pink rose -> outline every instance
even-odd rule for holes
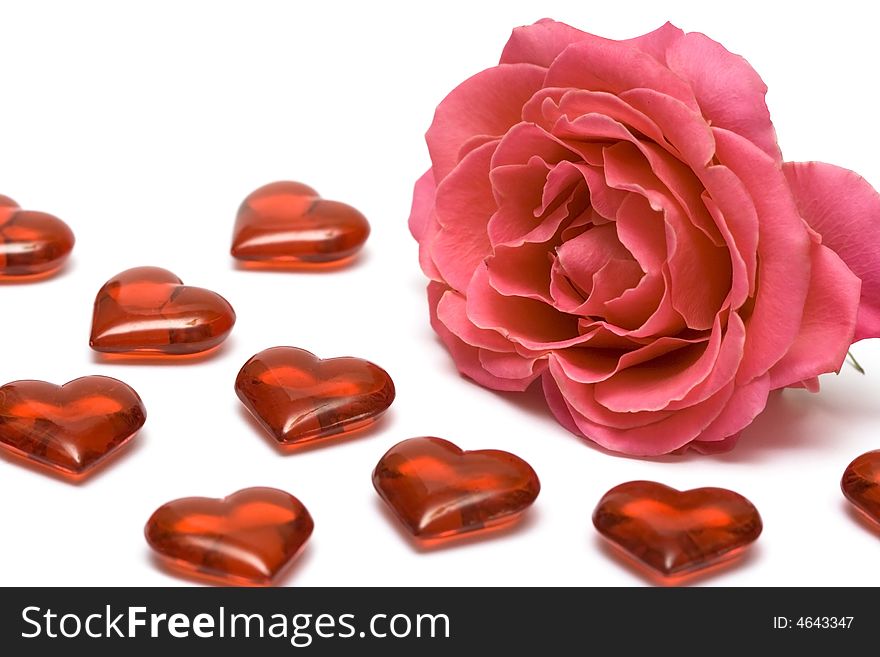
[[[409,228],[419,242],[421,266],[431,280],[428,292],[432,323],[463,374],[494,390],[523,390],[540,378],[551,411],[565,427],[612,450],[639,455],[658,455],[689,446],[705,453],[728,449],[766,404],[769,391],[786,387],[818,388],[817,375],[838,370],[852,341],[880,335],[880,259],[875,241],[880,195],[854,172],[826,164],[783,162],[764,98],[767,87],[746,61],[700,33],[685,33],[670,24],[644,36],[624,41],[607,40],[549,20],[514,30],[498,65],[477,74],[453,90],[439,106],[426,137],[433,166],[416,184]]]

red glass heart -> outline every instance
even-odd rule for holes
[[[275,347],[260,352],[247,361],[238,374],[235,385],[236,393],[244,405],[279,444],[292,447],[327,438],[348,435],[372,424],[384,413],[394,400],[395,390],[392,380],[383,369],[368,361],[352,357],[320,359],[308,351],[291,347]]]
[[[60,386],[45,382],[32,380],[12,382],[0,387],[0,447],[48,468],[55,472],[77,478],[91,473],[94,468],[126,444],[145,423],[146,411],[138,394],[123,382],[105,376],[86,376]]]
[[[268,585],[273,583],[298,554],[312,533],[314,524],[309,512],[297,498],[283,491],[271,488],[247,488],[222,499],[195,497],[179,499],[166,503],[154,512],[144,527],[147,543],[174,569],[229,585]]]
[[[683,492],[655,482],[635,481],[619,485],[605,494],[594,511],[593,522],[600,534],[642,564],[665,578],[694,573],[735,555],[739,550],[757,539],[762,530],[762,521],[756,508],[744,497],[732,491],[719,488],[701,488]]]
[[[409,531],[417,538],[423,540],[442,539],[498,527],[516,521],[535,500],[540,490],[539,478],[529,464],[513,454],[497,450],[463,451],[451,442],[436,437],[421,437],[403,441],[390,449],[377,464],[372,478],[375,489]]]
[[[847,499],[851,502],[868,518],[875,523],[880,523],[880,449],[863,454],[858,457],[846,468],[841,481],[841,488]]]
[[[90,343],[91,348],[100,352],[122,354],[170,355],[175,356],[204,352],[218,346],[229,334],[235,322],[235,314],[231,306],[223,297],[209,290],[183,285],[181,280],[169,271],[154,267],[139,267],[125,271],[108,281],[98,293],[95,301]]]
[[[236,221],[231,252],[234,257],[240,260],[273,265],[318,265],[346,260],[360,250],[370,233],[369,223],[359,211],[346,204],[321,198],[312,188],[297,182],[282,181],[266,185],[254,191],[241,203]]]
[[[0,194],[0,225],[6,223],[12,215],[20,209],[19,205],[12,199],[4,195]]]
[[[73,233],[67,224],[56,217],[47,213],[23,210],[11,199],[5,196],[0,196],[0,280],[24,280],[30,278],[47,276],[60,268],[72,251],[75,241]]]

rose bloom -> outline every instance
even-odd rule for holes
[[[783,162],[765,101],[766,86],[750,65],[701,33],[685,33],[670,24],[639,38],[617,41],[597,37],[557,22],[546,20],[514,30],[498,65],[467,79],[441,102],[426,136],[433,167],[416,183],[409,227],[419,243],[421,265],[427,276],[431,322],[464,375],[494,390],[522,391],[539,379],[550,408],[562,425],[612,451],[652,456],[691,447],[705,453],[730,449],[746,426],[764,409],[771,391],[789,386],[818,390],[817,375],[839,370],[852,341],[880,335],[880,257],[874,243],[880,196],[855,173],[828,164]]]

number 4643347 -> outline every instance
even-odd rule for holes
[[[850,616],[832,617],[822,616],[808,617],[801,617],[793,624],[800,629],[848,629],[852,624],[854,617]]]

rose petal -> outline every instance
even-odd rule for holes
[[[695,174],[670,153],[656,145],[636,136],[621,122],[605,115],[590,114],[572,118],[561,115],[552,128],[553,132],[571,148],[581,154],[588,163],[600,166],[604,165],[605,150],[609,147],[604,141],[630,142],[643,156],[653,177],[660,181],[665,189],[665,194],[678,203],[690,221],[716,246],[722,246],[724,242],[710,215],[701,202],[702,185]],[[698,167],[714,155],[714,140],[708,127],[699,116],[695,115],[677,101],[666,99],[672,106],[670,119],[677,139],[683,143],[682,147],[690,151],[690,159],[699,162]],[[636,99],[649,106],[654,99],[647,90],[634,90],[633,95],[640,91],[648,94],[634,95]],[[671,153],[677,154],[678,150],[670,146]],[[606,214],[601,207],[597,207],[601,214]]]
[[[746,320],[747,334],[743,358],[737,381],[741,385],[767,371],[785,355],[799,333],[810,279],[810,240],[781,170],[770,156],[740,135],[718,128],[713,128],[719,160],[733,172],[750,192],[759,218],[758,263],[758,283],[753,312]]]
[[[508,380],[532,381],[536,376],[540,374],[546,366],[546,359],[541,360],[524,358],[515,352],[497,352],[485,350],[479,350],[480,365],[490,374]]]
[[[685,35],[683,31],[669,22],[659,28],[644,35],[623,41],[625,43],[634,46],[651,55],[662,64],[666,65],[666,53],[670,47]]]
[[[654,338],[645,338],[633,337],[632,333],[604,321],[599,321],[581,318],[577,321],[582,340],[564,347],[583,346],[598,349],[633,350],[650,343]]]
[[[549,409],[558,422],[566,429],[573,434],[580,436],[584,436],[575,423],[571,412],[566,404],[565,399],[549,370],[545,370],[542,379],[542,386],[544,395]]]
[[[699,440],[695,440],[687,445],[683,450],[691,449],[699,454],[708,455],[713,455],[722,454],[731,451],[737,444],[743,432],[739,432],[724,439],[719,441],[714,441],[706,442]]]
[[[638,412],[618,413],[610,410],[598,402],[595,398],[595,385],[578,383],[567,378],[558,361],[557,354],[553,352],[548,359],[548,367],[572,411],[576,423],[580,420],[603,426],[609,429],[615,429],[626,430],[653,424],[669,417],[672,413],[664,412]]]
[[[608,449],[638,456],[655,456],[669,453],[697,439],[710,424],[716,419],[726,406],[736,386],[732,382],[704,403],[679,411],[669,413],[667,417],[655,423],[622,431],[594,425],[576,415],[573,416],[576,424],[586,435]]]
[[[522,118],[523,122],[536,125],[542,129],[549,132],[556,120],[560,116],[559,105],[563,96],[572,90],[565,88],[545,88],[535,93],[523,107],[522,112]]]
[[[706,180],[711,181],[702,199],[724,238],[731,261],[731,286],[727,304],[738,310],[755,291],[757,264],[758,222],[753,202],[739,180],[726,167],[711,167],[703,173]]]
[[[865,237],[875,235],[880,225],[880,196],[866,180],[850,170],[819,162],[784,163],[783,170],[790,185],[802,217],[821,235],[823,243],[837,253],[850,269],[862,282],[860,307],[854,341],[880,336],[880,259],[873,241]]]
[[[453,288],[460,291],[465,290],[476,268],[491,252],[487,231],[488,220],[496,210],[495,200],[489,184],[489,163],[496,144],[489,143],[470,153],[438,186],[435,207],[440,228],[433,242],[432,254],[434,262],[446,282]]]
[[[669,191],[669,193],[684,209],[686,217],[716,246],[725,246],[725,242],[716,223],[702,201],[702,195],[705,191],[704,185],[694,172],[667,151],[654,144],[639,141],[635,144],[646,159],[655,175]]]
[[[545,18],[538,21],[534,24],[515,28],[502,53],[500,63],[505,64],[528,63],[548,67],[567,46],[585,37],[588,34],[564,23]]]
[[[539,300],[550,305],[554,304],[550,289],[552,261],[550,257],[550,252],[556,244],[540,243],[527,243],[515,248],[503,245],[496,247],[495,254],[487,259],[490,285],[503,295],[510,296],[517,296]]]
[[[748,62],[740,56],[731,53],[720,44],[700,33],[689,33],[670,44],[665,54],[669,67],[690,84],[704,116],[714,125],[731,131],[743,136],[763,150],[778,163],[782,160],[775,132],[765,100],[767,86]]]
[[[413,199],[409,223],[410,231],[419,243],[419,259],[422,270],[428,277],[434,280],[442,280],[442,276],[438,271],[431,255],[434,240],[439,229],[434,210],[434,204],[436,189],[434,182],[432,170],[428,170],[415,184]]]
[[[585,207],[580,214],[573,219],[562,230],[560,234],[563,240],[566,241],[575,238],[587,230],[592,226],[600,226],[610,222],[602,217],[590,207]]]
[[[492,169],[507,165],[528,163],[534,158],[538,158],[552,166],[564,160],[576,160],[576,152],[567,144],[551,133],[534,124],[526,122],[519,122],[509,128],[502,138],[492,160]]]
[[[590,323],[589,327],[582,327],[582,331],[588,328],[603,327],[614,334],[636,340],[676,335],[685,328],[685,323],[681,315],[673,308],[671,290],[669,268],[665,264],[661,276],[646,275],[636,287],[626,291],[618,300],[610,301],[606,306],[609,321],[595,321]],[[629,328],[635,326],[646,313],[650,313],[648,318],[635,328]]]
[[[651,56],[628,44],[586,34],[584,38],[564,49],[547,70],[544,87],[565,87],[610,92],[618,95],[627,90],[639,88],[649,88],[678,100],[698,112],[699,107],[688,84]]]
[[[659,272],[667,258],[667,251],[664,222],[662,213],[655,211],[650,205],[646,197],[640,194],[629,193],[621,204],[617,211],[616,232],[620,241],[646,272]]]
[[[578,334],[576,318],[559,312],[547,304],[535,300],[512,296],[504,296],[491,287],[486,266],[481,264],[476,270],[467,292],[467,313],[472,322],[480,328],[497,331],[510,340],[530,350],[539,351],[565,347],[580,343],[588,339]]]
[[[824,373],[839,371],[845,359],[855,331],[861,285],[860,280],[832,250],[821,244],[812,243],[812,265],[810,286],[805,305],[800,333],[792,346],[786,354],[770,371],[771,385],[774,389],[787,386]]]
[[[567,161],[562,161],[552,168],[548,175],[543,189],[540,207],[535,208],[533,212],[536,218],[547,216],[562,204],[571,201],[574,190],[579,187],[584,189],[585,185],[577,166]]]
[[[683,317],[687,326],[695,330],[704,330],[710,328],[715,316],[721,309],[730,289],[732,272],[729,251],[713,246],[696,231],[689,231],[672,213],[673,221],[667,221],[667,240],[670,256],[668,261],[671,285],[671,296],[673,308]]]
[[[564,116],[571,120],[586,114],[596,114],[608,117],[632,129],[636,130],[657,143],[664,144],[665,138],[659,126],[645,114],[637,110],[617,96],[611,93],[578,89],[568,89],[560,97],[557,103],[542,103],[542,117],[548,126],[554,125],[559,118]],[[530,104],[542,95],[537,94]]]
[[[488,223],[489,242],[493,245],[506,244],[517,246],[527,241],[544,243],[555,234],[561,222],[568,217],[571,211],[578,212],[578,205],[588,203],[580,171],[563,157],[574,157],[573,153],[562,146],[558,140],[536,126],[518,123],[499,143],[492,159],[490,178],[498,209]]]
[[[591,35],[566,24],[545,18],[532,25],[515,28],[501,56],[501,63],[529,63],[548,67],[566,47]],[[665,52],[672,44],[684,35],[680,29],[668,22],[659,28],[644,35],[620,41],[620,43],[636,48],[650,55],[662,64],[666,63]]]
[[[738,313],[734,312],[729,314],[717,358],[709,375],[695,386],[682,398],[669,404],[665,408],[669,410],[678,410],[682,408],[703,402],[718,391],[724,386],[735,379],[742,357],[746,331],[744,323]]]
[[[496,331],[481,329],[475,326],[468,318],[466,312],[466,301],[462,294],[447,288],[441,292],[436,305],[436,318],[458,338],[469,345],[482,349],[501,352],[508,352],[513,351],[512,343]]]
[[[433,171],[430,169],[416,181],[414,188],[410,217],[408,222],[411,233],[416,240],[420,241],[425,233],[428,217],[433,208],[436,189],[434,181]]]
[[[593,286],[593,275],[612,259],[625,259],[629,257],[629,253],[618,239],[614,224],[605,224],[586,231],[580,235],[565,242],[556,249],[558,261],[563,270],[575,287],[584,293],[589,294]]]
[[[551,358],[558,366],[564,378],[575,383],[590,384],[606,379],[617,371],[619,367],[620,357],[627,352],[605,349],[596,349],[585,347],[574,347],[554,352]]]
[[[494,376],[485,370],[480,362],[480,350],[462,341],[456,336],[437,318],[436,310],[440,297],[449,289],[441,283],[431,282],[428,286],[429,307],[431,314],[431,325],[449,351],[460,373],[472,379],[479,384],[492,389],[508,391],[522,391],[528,388],[532,381],[542,374],[540,370],[535,372],[532,376],[521,379],[511,379]]]
[[[596,384],[595,393],[596,400],[611,411],[619,412],[656,411],[664,409],[671,403],[682,399],[708,377],[717,363],[723,336],[720,324],[720,318],[716,317],[715,324],[709,342],[687,347],[654,359],[644,364],[626,369],[606,380]]]
[[[681,159],[693,169],[698,169],[708,164],[714,154],[714,139],[709,126],[697,108],[690,105],[655,88],[651,87],[630,89],[620,94],[621,99],[638,111],[648,115],[660,127],[666,139],[680,155]]]
[[[605,320],[628,332],[636,332],[640,338],[649,335],[672,335],[685,326],[681,316],[673,309],[663,272],[648,273],[633,287],[623,292],[618,298],[607,301],[604,305]],[[661,307],[665,300],[665,308]]]
[[[691,445],[699,451],[710,450],[716,452],[731,448],[737,435],[755,419],[765,408],[771,387],[769,374],[765,374],[752,380],[745,385],[736,387],[726,406],[719,416],[700,434],[697,441]],[[724,445],[714,444],[721,442],[729,441],[731,437],[735,439]]]
[[[705,340],[701,338],[688,339],[669,337],[662,337],[631,351],[620,351],[605,349],[593,349],[585,346],[575,347],[554,352],[554,358],[566,378],[576,383],[591,384],[606,380],[613,375],[627,368],[636,366],[650,361],[682,348]]]
[[[431,126],[427,132],[426,138],[432,162],[435,179],[439,184],[458,163],[462,144],[476,136],[500,137],[512,126],[521,121],[522,107],[529,98],[543,86],[546,69],[529,64],[506,64],[485,70],[473,76],[454,89],[438,106]]]
[[[662,419],[657,422],[629,429],[617,429],[592,422],[572,409],[564,395],[554,396],[552,392],[548,397],[548,404],[552,403],[551,409],[560,422],[574,423],[578,434],[585,436],[607,449],[636,456],[655,456],[669,453],[693,441],[719,416],[733,394],[735,384],[731,383],[711,398],[702,404],[672,413],[656,413]],[[569,414],[570,420],[566,421],[563,410]]]
[[[425,226],[421,241],[419,243],[419,262],[422,269],[426,276],[433,280],[442,281],[443,277],[439,271],[434,261],[432,254],[435,240],[440,228],[436,218],[436,214],[432,209]]]
[[[576,164],[575,166],[584,178],[589,190],[589,196],[592,209],[602,217],[612,221],[617,216],[620,207],[627,195],[626,192],[609,187],[600,167],[583,164]]]
[[[605,175],[610,186],[638,193],[646,197],[653,209],[663,211],[665,220],[668,262],[671,275],[673,308],[681,314],[690,328],[701,330],[710,328],[730,287],[730,262],[727,250],[718,248],[687,220],[677,202],[668,196],[668,192],[656,177],[637,149],[627,142],[619,142],[605,149]]]
[[[551,304],[562,312],[571,312],[585,302],[585,292],[576,288],[572,283],[558,259],[554,254],[551,254],[550,286],[549,290],[551,298]]]
[[[582,204],[578,197],[583,191],[579,186],[573,186],[567,198],[563,197],[555,207],[548,208],[548,214],[535,218],[532,213],[524,212],[514,207],[499,208],[490,220],[488,228],[491,242],[495,252],[504,247],[519,248],[528,244],[545,244],[557,241],[557,234],[560,228]]]
[[[487,226],[489,241],[493,246],[514,241],[521,244],[524,237],[541,222],[534,216],[533,208],[537,207],[541,201],[542,190],[551,166],[539,157],[535,157],[525,164],[505,165],[491,170],[490,177],[492,189],[498,209],[489,221]]]
[[[583,305],[575,310],[576,314],[588,317],[604,316],[606,312],[606,304],[611,301],[617,300],[627,291],[634,288],[640,281],[644,275],[638,264],[628,257],[624,259],[613,258],[604,264],[593,276],[592,288],[589,296]]]

